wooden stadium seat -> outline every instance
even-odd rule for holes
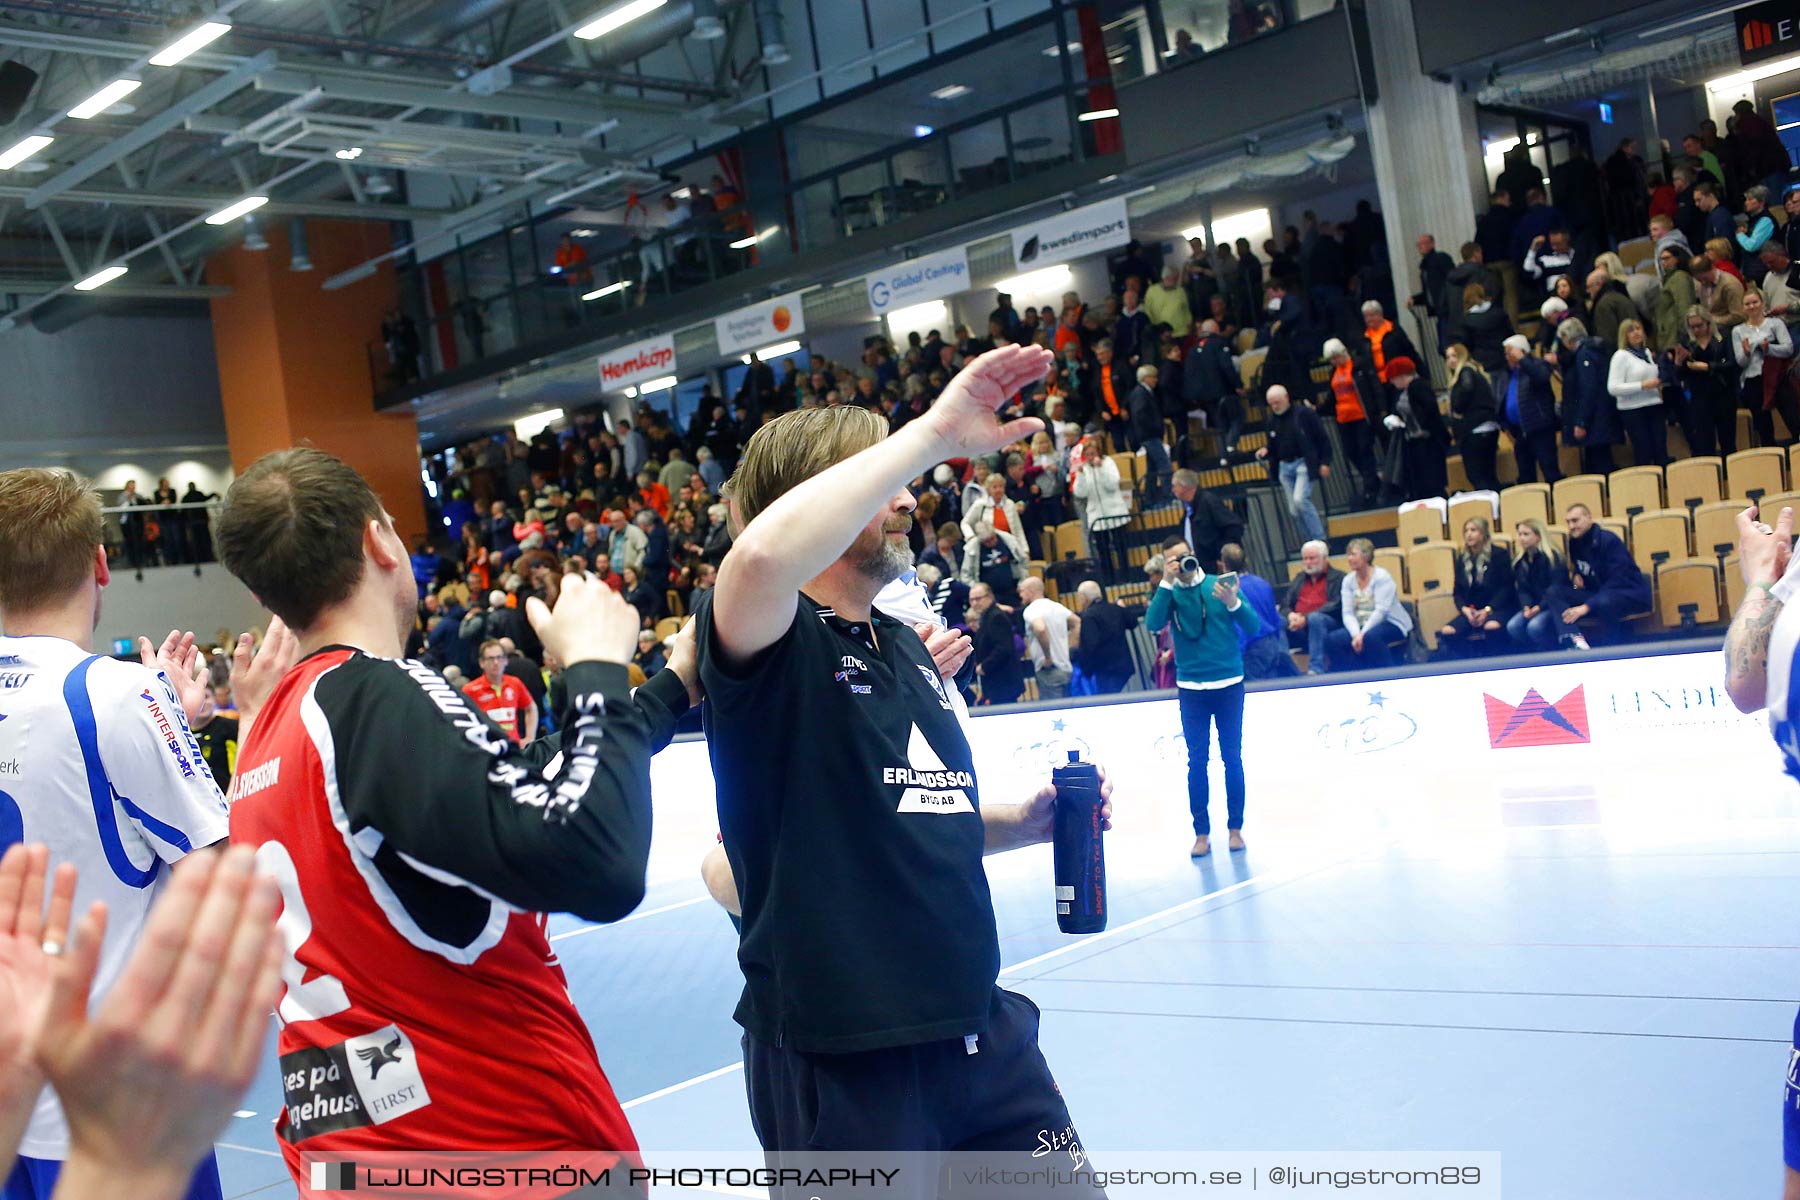
[[[1395,581],[1401,595],[1410,595],[1407,571],[1407,553],[1404,549],[1389,547],[1382,547],[1375,550],[1373,559],[1374,565],[1386,568]]]
[[[1597,473],[1564,477],[1553,486],[1553,513],[1559,520],[1563,518],[1571,504],[1584,503],[1597,519],[1606,514],[1605,501],[1605,491],[1606,477]]]
[[[1566,527],[1559,525],[1548,525],[1545,530],[1550,542],[1555,548],[1559,556],[1566,561],[1568,552],[1568,531]]]
[[[681,617],[665,617],[658,622],[655,628],[655,634],[659,643],[679,632],[682,624]]]
[[[1408,565],[1407,576],[1412,586],[1410,594],[1419,597],[1426,597],[1440,591],[1446,595],[1452,594],[1455,582],[1454,549],[1447,541],[1414,545],[1407,549]]]
[[[1628,271],[1635,272],[1640,263],[1649,262],[1653,255],[1655,243],[1651,237],[1644,236],[1621,241],[1616,248],[1621,261]]]
[[[1110,455],[1118,469],[1122,483],[1131,483],[1137,480],[1138,457],[1134,454],[1127,452],[1116,452]]]
[[[1086,545],[1084,529],[1082,524],[1078,519],[1055,526],[1054,531],[1059,555],[1061,559],[1084,557]]]
[[[1737,515],[1745,506],[1739,501],[1729,500],[1703,505],[1692,511],[1694,551],[1696,558],[1720,560],[1735,551],[1737,539],[1736,522]]]
[[[1673,630],[1718,624],[1721,619],[1719,599],[1719,568],[1711,563],[1691,561],[1661,568],[1656,574],[1657,612],[1663,627]]]
[[[1728,496],[1734,498],[1741,497],[1753,501],[1759,500],[1762,496],[1782,493],[1786,488],[1785,470],[1786,452],[1773,446],[1739,451],[1729,456],[1725,462]]]
[[[1485,497],[1474,497],[1452,502],[1449,506],[1446,520],[1447,538],[1454,544],[1461,546],[1463,524],[1472,517],[1479,517],[1488,521],[1491,530],[1494,523],[1494,512],[1492,503]]]
[[[1417,597],[1415,601],[1417,618],[1417,625],[1421,638],[1428,650],[1436,650],[1438,643],[1438,630],[1456,616],[1457,610],[1453,594],[1447,590]]]
[[[1743,602],[1747,589],[1741,574],[1737,555],[1734,553],[1723,560],[1721,564],[1724,591],[1727,611],[1725,616],[1733,618]]]
[[[1666,494],[1666,507],[1675,509],[1684,508],[1691,509],[1723,499],[1723,463],[1717,456],[1700,456],[1670,463],[1665,472]]]
[[[1639,515],[1631,520],[1629,544],[1634,558],[1643,572],[1651,573],[1661,565],[1679,563],[1690,558],[1689,541],[1690,528],[1688,514],[1681,510],[1663,510]]]
[[[1060,561],[1060,556],[1057,552],[1056,530],[1054,526],[1049,526],[1040,530],[1039,534],[1041,550],[1045,561],[1050,562]]]
[[[1630,520],[1642,513],[1657,511],[1663,509],[1663,470],[1655,466],[1625,468],[1615,471],[1608,478],[1608,515]]]
[[[1512,530],[1524,519],[1534,517],[1547,525],[1554,521],[1550,511],[1551,499],[1551,486],[1543,483],[1526,483],[1507,488],[1500,492],[1501,524],[1508,531]]]
[[[1266,361],[1268,351],[1266,347],[1248,351],[1243,354],[1239,363],[1240,379],[1247,392],[1254,392],[1259,388],[1263,369]]]
[[[1755,444],[1753,425],[1750,413],[1743,408],[1739,408],[1736,413],[1736,445],[1750,447]]]
[[[1788,476],[1790,480],[1800,480],[1800,441],[1787,448],[1788,461]]]
[[[1422,543],[1442,541],[1445,537],[1445,527],[1438,510],[1427,506],[1421,506],[1400,514],[1398,518],[1397,543],[1403,548]]]
[[[671,588],[666,590],[665,600],[667,609],[672,616],[680,617],[685,615],[685,610],[679,590]]]
[[[1461,454],[1449,456],[1446,461],[1447,479],[1449,490],[1452,494],[1470,490],[1472,486],[1470,482]]]
[[[1759,503],[1759,510],[1767,515],[1763,518],[1772,524],[1783,506],[1795,509],[1797,519],[1800,519],[1800,492],[1786,492],[1771,496],[1765,496]],[[1736,507],[1740,512],[1745,505],[1737,502]]]
[[[1594,523],[1618,536],[1629,548],[1631,539],[1630,534],[1630,524],[1621,518],[1596,517]]]
[[[1561,475],[1568,476],[1582,473],[1580,447],[1559,444],[1558,453],[1558,463]]]
[[[1246,354],[1253,348],[1257,335],[1256,328],[1245,328],[1238,333],[1237,340],[1237,348],[1240,354]]]

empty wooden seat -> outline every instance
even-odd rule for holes
[[[1642,513],[1657,511],[1663,509],[1663,471],[1659,466],[1628,467],[1614,472],[1608,478],[1608,515],[1629,520]]]
[[[1405,596],[1411,594],[1408,584],[1407,561],[1407,551],[1400,548],[1383,547],[1375,549],[1373,559],[1374,565],[1385,568],[1393,578],[1400,593]]]
[[[1735,551],[1737,539],[1736,519],[1744,506],[1739,501],[1727,500],[1699,506],[1692,511],[1694,552],[1697,558],[1721,560]]]
[[[1671,509],[1694,508],[1723,499],[1723,463],[1717,456],[1699,456],[1670,463],[1665,472],[1666,506]]]
[[[1562,519],[1571,505],[1577,503],[1585,504],[1596,519],[1606,514],[1605,499],[1606,477],[1597,473],[1564,477],[1553,486],[1553,508],[1555,517]]]
[[[1494,521],[1494,510],[1492,502],[1486,497],[1478,495],[1454,501],[1448,507],[1446,523],[1449,541],[1461,545],[1463,525],[1471,518],[1478,517],[1488,522],[1491,531]]]
[[[1438,643],[1438,631],[1456,617],[1457,610],[1453,594],[1448,589],[1417,597],[1415,602],[1417,615],[1416,626],[1423,642],[1429,650],[1436,650]]]
[[[1443,541],[1445,537],[1445,528],[1443,518],[1435,508],[1423,505],[1398,514],[1397,541],[1402,548],[1425,542]]]
[[[1414,545],[1407,549],[1408,567],[1407,575],[1412,584],[1411,595],[1423,597],[1439,590],[1447,594],[1453,592],[1455,581],[1454,551],[1450,543],[1438,542]]]
[[[1782,493],[1786,488],[1785,468],[1786,452],[1773,446],[1739,451],[1729,456],[1725,461],[1728,495],[1733,498],[1742,497],[1752,501],[1760,500],[1763,496]]]
[[[1501,514],[1501,524],[1507,530],[1513,530],[1521,520],[1534,518],[1548,525],[1554,520],[1550,510],[1551,506],[1552,492],[1550,485],[1539,483],[1517,484],[1500,492]]]
[[[1663,510],[1638,515],[1631,522],[1629,542],[1634,559],[1643,571],[1651,574],[1659,565],[1680,562],[1689,559],[1689,520],[1686,511]]]
[[[1657,610],[1660,621],[1666,628],[1677,629],[1718,624],[1721,619],[1719,599],[1719,569],[1713,563],[1690,561],[1661,568],[1656,574]]]

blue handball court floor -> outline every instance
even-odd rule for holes
[[[1740,716],[1724,696],[1717,651],[1252,692],[1246,708],[1247,851],[1193,861],[1177,705],[1165,698],[976,717],[971,728],[985,803],[1025,797],[1072,748],[1107,766],[1115,781],[1115,827],[1107,843],[1112,918],[1106,933],[1077,939],[1056,930],[1047,846],[989,858],[1007,986],[1030,995],[1043,1010],[1042,1044],[1096,1163],[1138,1152],[1498,1152],[1506,1196],[1524,1199],[1737,1200],[1781,1194],[1781,1116],[1800,981],[1800,791],[1783,773],[1761,716]],[[696,867],[714,838],[712,786],[703,743],[682,742],[658,757],[651,893],[631,919],[603,928],[555,917],[550,926],[573,992],[645,1151],[753,1150],[733,1007],[739,987],[734,933],[701,889]],[[218,1149],[227,1197],[293,1197],[270,1127],[280,1102],[272,1045],[268,1065]],[[1215,825],[1223,826],[1223,791],[1214,763]]]

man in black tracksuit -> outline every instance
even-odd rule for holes
[[[1145,454],[1146,477],[1140,508],[1152,508],[1164,504],[1168,500],[1171,467],[1160,404],[1155,395],[1160,372],[1155,364],[1143,364],[1136,369],[1137,385],[1128,398],[1127,407],[1134,447]]]
[[[1276,384],[1269,388],[1266,398],[1271,412],[1267,444],[1256,452],[1258,458],[1266,460],[1286,499],[1289,511],[1306,539],[1326,540],[1325,524],[1311,498],[1314,481],[1330,478],[1330,447],[1318,415],[1309,404],[1294,404],[1286,388]]]
[[[1616,534],[1594,523],[1591,513],[1584,504],[1573,504],[1564,515],[1570,535],[1569,558],[1576,603],[1561,614],[1563,625],[1587,625],[1599,642],[1619,641],[1625,617],[1650,610],[1652,599],[1651,587],[1623,542]]]
[[[1232,360],[1230,343],[1219,333],[1216,322],[1209,318],[1198,323],[1199,339],[1187,355],[1182,372],[1182,398],[1188,413],[1204,412],[1210,425],[1220,433],[1220,448],[1223,453],[1230,453],[1235,447],[1242,422],[1241,397],[1243,386],[1239,373]]]

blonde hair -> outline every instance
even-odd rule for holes
[[[1527,517],[1515,523],[1515,529],[1523,527],[1531,529],[1537,537],[1537,549],[1554,564],[1560,561],[1557,551],[1548,534],[1546,527],[1542,521],[1535,517]]]
[[[1471,576],[1485,573],[1491,558],[1492,546],[1492,529],[1489,519],[1481,516],[1473,516],[1466,519],[1461,529],[1465,532],[1470,525],[1475,525],[1480,531],[1482,538],[1479,550],[1471,552],[1465,547],[1459,551],[1459,555],[1470,569]]]
[[[784,414],[768,422],[753,434],[731,479],[731,498],[742,526],[748,526],[755,516],[797,485],[881,441],[887,431],[887,423],[879,414],[854,404],[829,408],[798,410]]]
[[[1722,262],[1732,262],[1735,258],[1731,242],[1724,237],[1716,237],[1705,240],[1704,251],[1710,257],[1714,264]]]
[[[83,478],[64,468],[24,468],[0,473],[0,608],[25,613],[57,602],[93,575],[96,548],[103,542],[105,521],[98,494]]]
[[[1630,350],[1629,334],[1635,330],[1642,331],[1644,327],[1642,322],[1628,317],[1620,322],[1617,333],[1617,344],[1620,349]]]
[[[1449,382],[1454,384],[1455,380],[1464,370],[1472,370],[1483,379],[1488,379],[1487,372],[1479,363],[1474,360],[1468,347],[1464,344],[1459,342],[1451,345],[1446,353],[1457,355],[1459,366]]]

